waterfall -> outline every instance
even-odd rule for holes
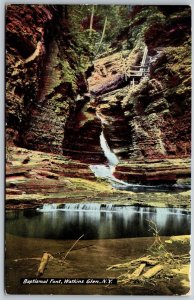
[[[104,134],[103,129],[100,136],[100,144],[105,156],[107,159],[109,163],[109,165],[110,165],[114,166],[118,164],[119,161],[117,157],[113,152],[114,151],[111,151],[110,147],[109,147],[105,137]],[[105,124],[105,125],[109,125],[108,121],[104,118],[97,112],[96,111],[96,115],[100,120],[102,125]]]
[[[116,155],[111,151],[110,147],[109,147],[104,135],[103,131],[102,130],[100,137],[100,144],[105,156],[107,159],[109,163],[109,165],[113,166],[117,165],[119,161]]]
[[[147,207],[143,207],[124,205],[111,204],[107,203],[108,204],[90,203],[67,203],[61,204],[57,203],[59,204],[44,204],[41,208],[37,208],[37,211],[41,212],[45,212],[68,211],[78,211],[76,212],[84,211],[105,212],[110,212],[126,214],[132,213],[141,214],[139,215],[146,214],[154,214],[158,216],[159,219],[162,216],[166,217],[168,215],[185,215],[190,216],[190,212],[188,210],[180,208],[167,208]]]
[[[96,177],[106,178],[108,179],[115,180],[114,176],[112,175],[115,169],[115,167],[118,163],[119,161],[117,157],[111,150],[105,138],[103,131],[102,130],[100,137],[100,144],[105,156],[107,159],[109,164],[107,165],[101,165],[103,164],[95,165],[90,165],[90,168],[94,173]]]
[[[108,165],[100,164],[94,165],[90,165],[90,168],[94,173],[96,177],[109,179],[109,180],[113,181],[118,180],[111,174],[113,174],[115,167],[118,163],[119,161],[117,157],[110,148],[108,144],[104,135],[103,128],[100,137],[100,144],[105,156],[106,157],[108,161]],[[98,119],[100,119],[102,125],[104,124],[109,125],[109,123],[106,119],[102,117],[102,115],[97,112],[96,111],[96,115]]]
[[[37,208],[38,211],[45,212],[56,212],[58,208],[59,204],[51,203],[53,204],[44,204],[42,208]]]
[[[133,184],[129,184],[114,177],[113,173],[115,169],[115,166],[119,163],[119,159],[118,158],[115,154],[110,148],[107,142],[102,128],[102,131],[100,137],[100,144],[105,156],[106,157],[108,161],[108,165],[100,164],[94,165],[90,165],[90,168],[94,173],[96,177],[103,178],[110,180],[111,182],[115,187],[134,186]],[[100,119],[102,125],[109,125],[109,123],[100,113],[96,112],[96,115],[98,119]],[[115,185],[116,183],[118,186]]]

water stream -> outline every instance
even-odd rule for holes
[[[117,157],[111,150],[105,138],[103,131],[102,130],[100,137],[100,144],[105,156],[106,157],[108,161],[108,165],[100,164],[94,165],[90,165],[90,168],[94,173],[96,177],[105,178],[109,179],[113,181],[117,179],[112,175],[114,171],[115,167],[115,165],[117,165],[119,161]]]
[[[100,144],[108,161],[110,166],[114,166],[118,164],[119,162],[118,158],[117,157],[114,153],[115,152],[111,151],[110,147],[109,147],[104,135],[103,131],[102,130],[100,137]]]
[[[100,136],[100,144],[106,158],[107,158],[108,164],[106,165],[104,164],[90,165],[90,168],[94,173],[96,177],[103,178],[110,180],[112,184],[113,183],[116,182],[121,185],[128,185],[128,184],[124,182],[119,180],[113,176],[113,173],[115,169],[115,166],[119,163],[119,159],[118,158],[115,154],[110,148],[104,134],[103,129]],[[109,124],[107,120],[104,118],[97,112],[96,114],[97,116],[100,120],[103,128],[103,123],[104,124],[108,125]]]

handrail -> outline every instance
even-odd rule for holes
[[[139,67],[143,68],[147,68],[149,66],[146,65],[142,66],[144,65],[140,65],[136,66],[135,65],[131,65],[131,68],[141,68]]]
[[[140,71],[141,77],[143,74],[143,66],[145,65],[146,57],[147,59],[148,50],[147,46],[145,46],[143,55],[141,64]]]
[[[148,50],[147,46],[145,46],[141,63],[139,66],[133,65],[132,65],[129,67],[127,69],[125,65],[124,75],[125,73],[125,80],[129,79],[130,80],[130,84],[135,85],[135,78],[141,78],[145,76],[149,73],[149,63],[146,64],[146,62],[148,54]]]
[[[141,66],[145,64],[146,58],[147,58],[148,50],[147,46],[145,46],[144,51],[143,58],[142,59]]]

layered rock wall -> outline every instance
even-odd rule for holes
[[[102,149],[100,145],[100,136],[102,129],[102,125],[100,120],[96,114],[96,106],[95,102],[91,100],[86,95],[86,97],[77,101],[77,107],[66,126],[65,131],[65,137],[63,149],[63,153],[70,156],[75,159],[90,163],[102,163],[107,162]]]
[[[191,86],[190,82],[191,76],[191,63],[190,26],[189,7],[184,7],[182,12],[177,8],[167,14],[164,8],[158,9],[159,17],[159,21],[154,21],[159,29],[159,23],[163,21],[162,36],[156,36],[154,29],[153,23],[147,21],[149,26],[145,26],[143,38],[136,44],[136,48],[127,53],[123,52],[104,58],[98,60],[95,64],[95,71],[89,81],[90,89],[96,96],[97,110],[103,114],[105,118],[111,119],[111,124],[107,125],[106,136],[108,141],[116,152],[120,152],[117,135],[126,142],[122,145],[125,149],[123,158],[133,159],[150,158],[162,158],[189,157],[191,148],[190,142],[191,116]],[[129,82],[128,70],[139,63],[145,43],[148,47],[149,74],[134,85],[130,86],[127,82],[125,87],[121,87],[119,81],[114,78],[119,74],[120,78],[124,78],[126,74]],[[110,92],[110,81],[115,83],[114,92]],[[146,15],[148,8],[145,8],[145,15],[148,20],[150,18]],[[142,45],[139,50],[137,50],[137,45]],[[155,40],[151,35],[155,33]],[[146,24],[145,18],[141,21]],[[135,25],[130,29],[135,30]],[[142,16],[144,10],[139,14]]]
[[[39,89],[39,81],[44,63],[45,53],[45,40],[46,30],[51,24],[54,14],[54,9],[42,6],[20,5],[8,5],[6,8],[6,105],[7,137],[9,142],[21,143],[21,135],[27,120],[29,120],[30,115],[29,110],[31,106],[36,100]]]
[[[86,49],[80,48],[78,43],[72,36],[68,22],[67,8],[65,6],[43,5],[8,5],[6,11],[6,86],[7,139],[12,143],[29,148],[48,152],[63,153],[64,127],[69,117],[76,107],[76,102],[77,94],[82,94],[87,91],[86,72],[89,66],[89,55]]]
[[[134,22],[131,21],[130,30],[128,37],[129,41],[133,40],[132,33],[139,30],[139,40],[133,41],[134,47],[132,51],[117,53],[106,58],[98,59],[95,65],[95,70],[89,81],[90,89],[95,95],[97,111],[105,121],[103,125],[106,138],[109,145],[114,152],[120,159],[121,163],[116,168],[114,175],[119,179],[138,183],[153,182],[175,182],[180,178],[190,177],[190,165],[189,160],[191,152],[191,71],[190,8],[186,6],[171,9],[167,7],[152,8],[146,7],[134,16]],[[135,65],[140,65],[144,47],[148,46],[147,66],[150,72],[138,82],[131,84],[128,70],[133,70]],[[175,170],[170,174],[169,158],[174,161]],[[184,160],[184,171],[180,161],[176,158]],[[122,86],[117,78],[124,78]],[[146,163],[151,172],[142,166]],[[155,19],[151,17],[149,12],[153,11]],[[153,162],[157,160],[158,164]]]
[[[6,12],[6,97],[7,139],[9,143],[35,150],[64,154],[89,163],[98,163],[107,162],[100,145],[100,134],[102,130],[109,146],[121,161],[121,165],[116,167],[115,176],[122,178],[122,166],[130,165],[131,161],[141,162],[154,160],[189,159],[191,148],[190,142],[191,116],[191,15],[190,7],[147,6],[132,10],[128,28],[125,28],[126,42],[128,49],[122,50],[98,59],[94,63],[94,70],[91,77],[86,81],[92,70],[89,60],[89,50],[80,43],[70,26],[68,10],[67,6],[43,5],[8,5]],[[145,48],[149,50],[145,62],[147,73],[143,76],[134,76],[134,72],[141,63]],[[143,172],[139,167],[139,174]]]

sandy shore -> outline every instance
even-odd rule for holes
[[[50,260],[44,273],[43,278],[117,278],[124,270],[105,270],[111,265],[132,260],[148,254],[147,250],[152,244],[155,238],[137,238],[98,240],[80,240],[64,261],[63,257],[72,245],[74,241],[55,240],[28,238],[19,237],[8,234],[6,236],[6,292],[9,294],[59,294],[66,295],[76,294],[123,295],[183,295],[189,293],[189,280],[188,276],[189,268],[189,264],[182,262],[173,273],[173,266],[169,266],[172,270],[171,277],[163,275],[157,279],[157,283],[154,287],[152,284],[140,285],[119,285],[121,284],[107,286],[101,285],[20,285],[20,278],[36,278],[36,273],[43,251],[47,251],[53,255],[54,259]],[[188,254],[190,247],[188,239],[184,242],[184,235],[178,240],[171,243],[165,244],[170,252],[176,255]],[[170,237],[162,237],[163,242]],[[60,254],[55,254],[59,252],[64,252]]]

